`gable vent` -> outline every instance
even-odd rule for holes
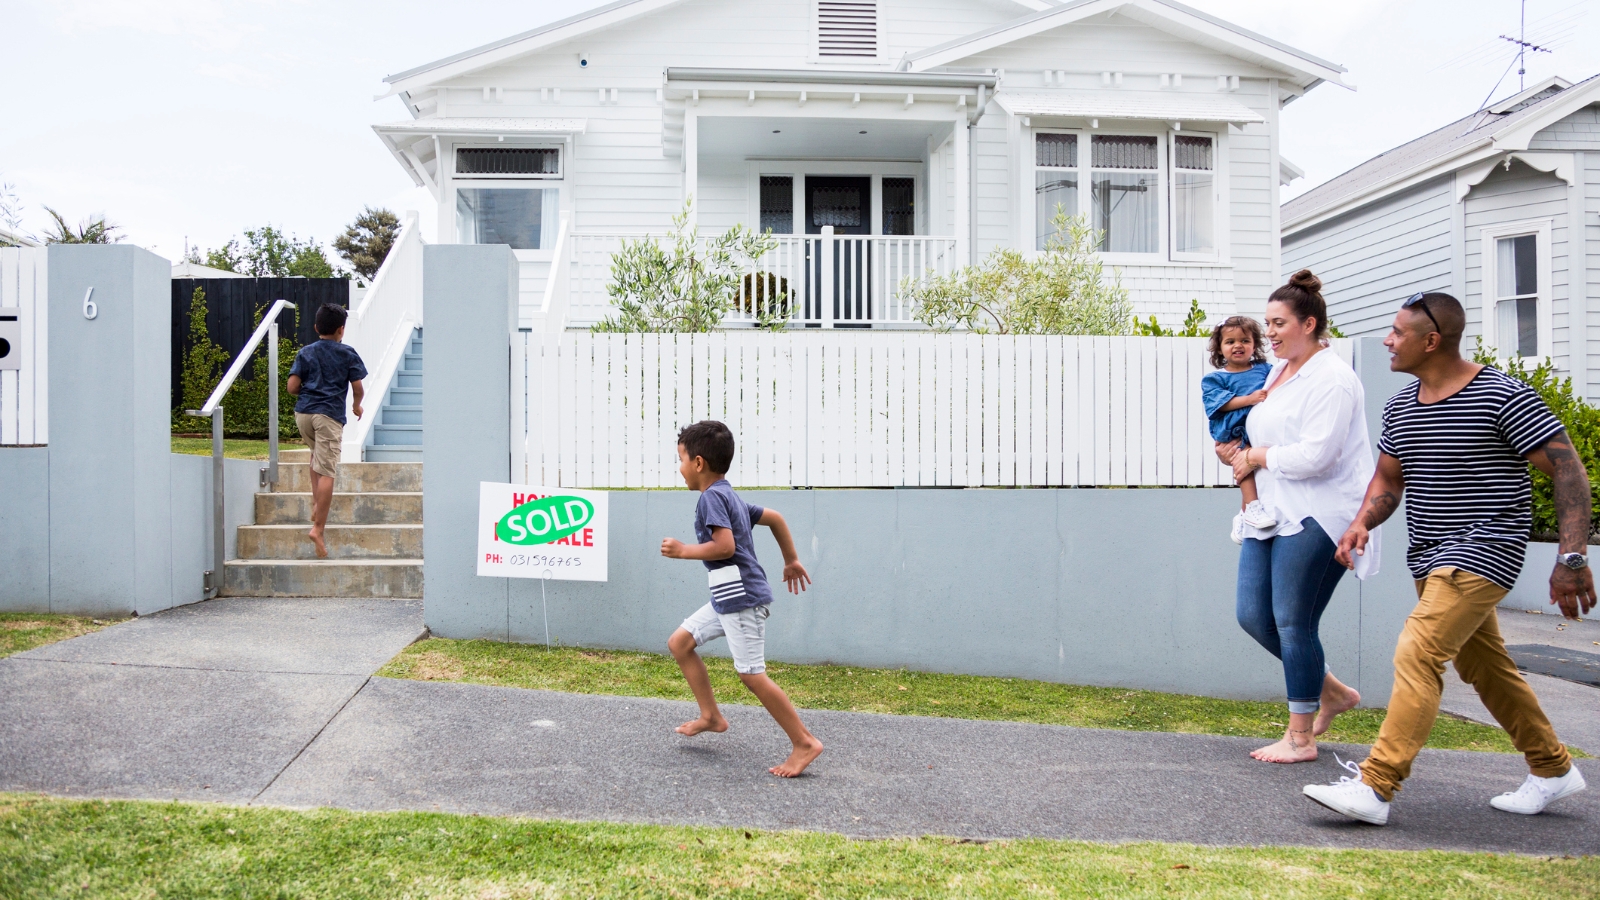
[[[877,3],[873,0],[818,0],[818,52],[820,57],[876,58],[878,54],[877,27]]]

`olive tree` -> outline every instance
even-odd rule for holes
[[[916,319],[943,331],[959,327],[978,333],[1021,334],[1123,335],[1131,332],[1132,305],[1117,275],[1108,280],[1096,251],[1101,235],[1080,217],[1069,217],[1059,206],[1052,223],[1055,232],[1047,241],[1046,250],[1031,258],[1013,249],[996,249],[981,265],[966,267],[948,275],[906,280],[901,284],[901,295],[917,305]]]

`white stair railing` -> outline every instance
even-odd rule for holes
[[[363,384],[365,396],[375,404],[360,420],[348,413],[341,449],[343,459],[359,461],[377,420],[376,407],[380,405],[403,362],[413,331],[423,325],[423,246],[417,214],[410,212],[368,291],[347,318],[344,342],[357,351],[369,372]]]

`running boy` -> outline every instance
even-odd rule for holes
[[[1202,378],[1202,400],[1210,422],[1210,430],[1215,442],[1226,444],[1238,441],[1241,447],[1248,446],[1246,423],[1250,408],[1266,400],[1265,382],[1272,367],[1265,362],[1265,348],[1259,323],[1247,316],[1232,316],[1212,330],[1209,345],[1212,365],[1220,370],[1208,374]],[[1235,543],[1242,543],[1245,533],[1244,527],[1270,528],[1277,524],[1276,518],[1260,503],[1253,473],[1239,481],[1242,497],[1242,512],[1234,518],[1231,537]]]
[[[357,351],[342,343],[347,313],[346,308],[333,304],[323,304],[315,315],[315,327],[320,339],[299,351],[291,367],[286,390],[298,398],[295,407],[295,419],[303,440],[311,450],[310,473],[312,492],[312,526],[308,534],[318,558],[326,558],[328,554],[324,536],[340,457],[347,388],[352,396],[351,410],[358,419],[362,416],[363,381],[367,373]]]
[[[671,636],[667,644],[693,691],[701,716],[676,728],[684,736],[727,731],[728,723],[717,707],[705,665],[695,648],[726,635],[738,675],[790,738],[794,750],[783,763],[768,770],[781,777],[797,777],[825,749],[803,724],[787,695],[765,674],[764,629],[772,598],[767,578],[754,552],[753,526],[764,525],[771,529],[785,560],[782,577],[792,594],[804,591],[811,579],[798,558],[786,521],[774,510],[745,504],[724,477],[731,466],[736,444],[730,430],[720,421],[702,421],[684,428],[677,437],[680,472],[689,488],[700,492],[694,524],[698,544],[688,545],[670,537],[663,540],[660,553],[669,558],[703,560],[709,572],[710,602],[691,615]]]

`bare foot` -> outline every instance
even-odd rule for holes
[[[1282,740],[1251,752],[1251,757],[1261,761],[1288,764],[1313,761],[1319,757],[1316,743],[1308,736],[1296,738],[1305,732],[1288,732]]]
[[[320,559],[324,559],[328,557],[328,553],[324,539],[323,534],[314,529],[308,533],[308,538],[314,543],[316,550],[316,557]]]
[[[1315,718],[1312,731],[1314,736],[1320,736],[1327,732],[1336,716],[1359,705],[1361,697],[1357,691],[1329,678],[1325,683],[1320,702],[1321,706]]]
[[[707,731],[717,733],[725,732],[728,728],[728,723],[725,718],[719,716],[708,718],[703,716],[684,723],[675,729],[677,733],[687,736],[693,736]]]
[[[810,742],[801,746],[796,746],[788,758],[782,764],[769,769],[770,773],[781,777],[790,778],[797,777],[825,750],[821,743],[813,738]]]

